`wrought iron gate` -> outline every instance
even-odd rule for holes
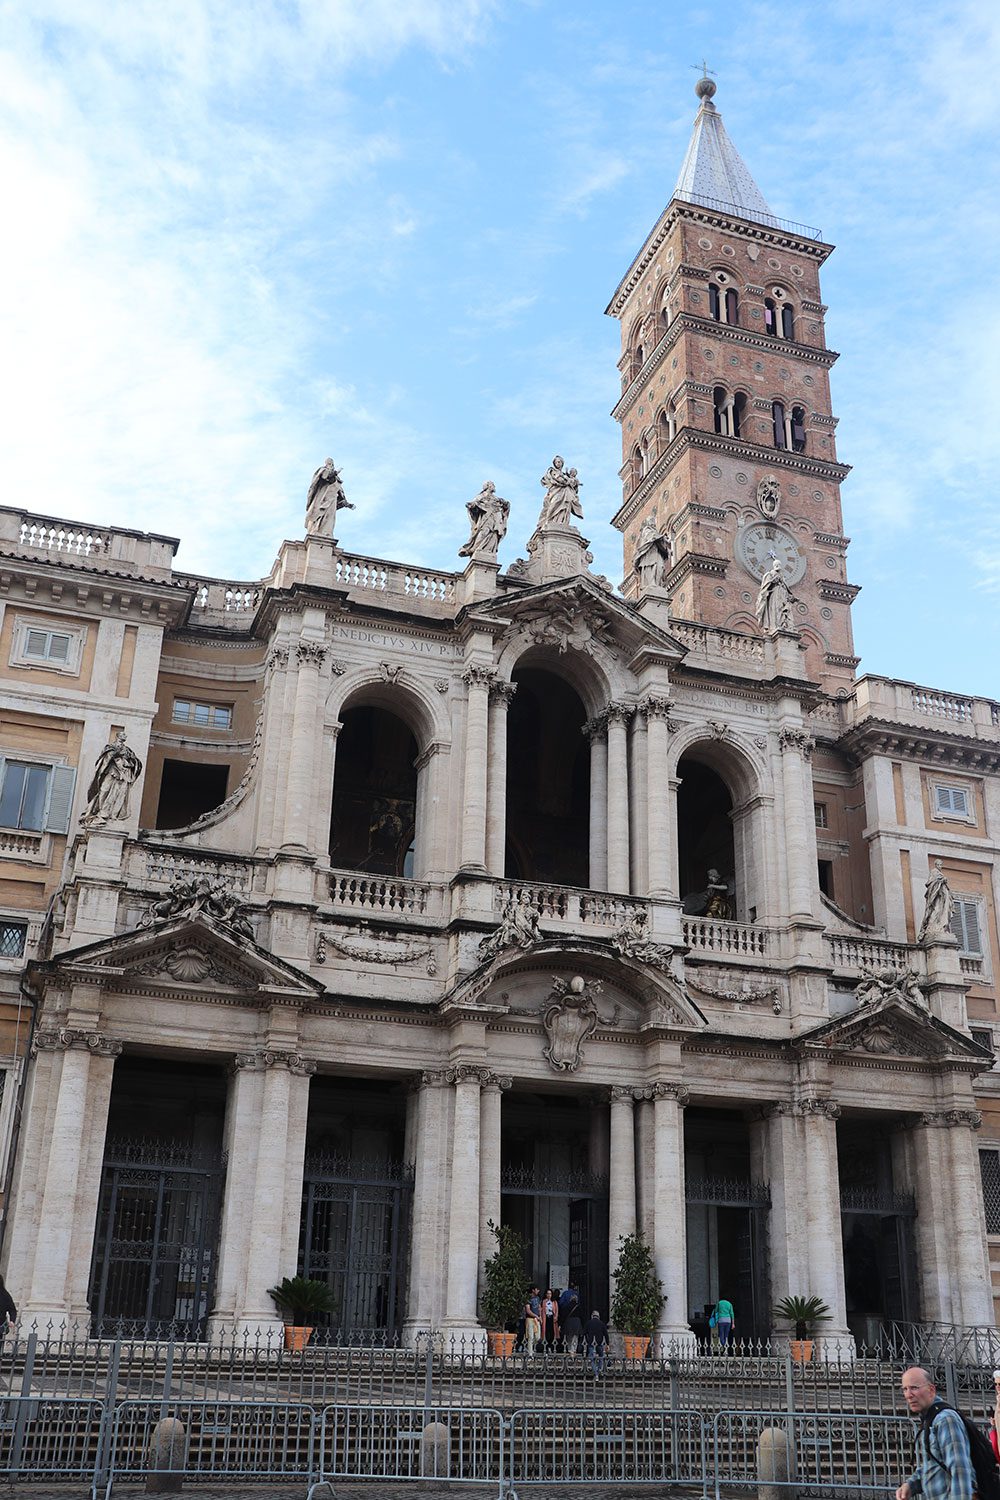
[[[169,1329],[193,1337],[203,1337],[213,1298],[225,1167],[224,1157],[204,1153],[183,1142],[109,1140],[105,1150],[89,1295],[95,1332],[122,1331],[148,1334]]]
[[[413,1178],[413,1167],[401,1162],[374,1162],[324,1155],[306,1157],[300,1230],[299,1270],[302,1275],[329,1283],[337,1304],[325,1322],[343,1335],[373,1330],[395,1332],[401,1327],[405,1311],[406,1277]]]
[[[733,1210],[733,1224],[736,1229],[737,1282],[732,1299],[736,1305],[741,1336],[766,1338],[770,1331],[770,1315],[768,1219],[770,1207],[770,1190],[768,1182],[705,1176],[686,1180],[686,1204],[699,1204],[720,1210]],[[720,1288],[720,1295],[729,1295],[728,1289]]]

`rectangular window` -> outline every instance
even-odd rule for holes
[[[21,957],[24,953],[26,944],[27,924],[22,922],[13,921],[6,918],[0,918],[0,958],[9,959]]]
[[[0,827],[39,832],[43,830],[45,810],[51,767],[43,765],[8,760],[3,763],[0,785]]]
[[[995,1051],[993,1034],[992,1029],[971,1027],[970,1032],[973,1041],[984,1048],[991,1053]]]
[[[934,783],[932,787],[934,814],[937,817],[956,818],[968,822],[974,821],[970,788],[950,784]]]
[[[833,869],[833,861],[820,859],[818,863],[818,879],[821,892],[830,900],[834,900]]]
[[[817,828],[829,828],[827,803],[814,803],[814,814],[815,824]]]
[[[991,1234],[1000,1234],[1000,1151],[993,1149],[980,1150],[980,1165],[984,1206],[987,1232]]]
[[[982,918],[980,901],[977,897],[957,896],[954,899],[954,910],[950,925],[951,929],[958,941],[961,954],[972,957],[982,957],[984,953],[982,934]]]
[[[188,700],[174,699],[172,714],[172,722],[224,730],[232,728],[232,716],[233,710],[231,705],[216,705]]]
[[[68,662],[72,638],[68,633],[49,631],[30,627],[25,633],[24,656],[32,660],[56,662],[61,665]]]

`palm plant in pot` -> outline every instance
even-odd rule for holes
[[[300,1352],[308,1344],[318,1319],[335,1311],[337,1305],[335,1296],[327,1283],[297,1275],[293,1277],[286,1277],[276,1286],[269,1289],[268,1293],[285,1319],[285,1348]]]
[[[661,1281],[656,1275],[651,1249],[639,1233],[620,1237],[618,1263],[613,1275],[615,1287],[611,1302],[610,1312],[612,1324],[623,1334],[626,1359],[640,1359],[645,1357],[662,1308],[666,1299]]]
[[[795,1337],[789,1341],[792,1360],[802,1363],[812,1360],[814,1338],[819,1324],[830,1320],[832,1315],[828,1306],[817,1296],[806,1297],[788,1295],[775,1305],[774,1311],[776,1316],[794,1326]]]
[[[490,1354],[505,1358],[513,1352],[517,1324],[527,1297],[528,1280],[524,1270],[525,1241],[510,1225],[497,1226],[491,1219],[487,1225],[497,1242],[496,1251],[484,1262],[484,1282],[481,1303],[481,1319],[488,1331]]]

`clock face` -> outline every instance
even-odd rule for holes
[[[737,558],[754,577],[761,578],[770,566],[774,556],[780,561],[788,584],[793,585],[801,579],[805,571],[805,559],[792,535],[782,527],[764,520],[741,528],[736,537],[735,550]]]

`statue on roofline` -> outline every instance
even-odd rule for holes
[[[344,508],[355,509],[353,503],[347,500],[340,475],[331,458],[327,458],[324,463],[315,471],[308,490],[305,520],[305,528],[307,535],[328,537],[332,539],[338,511]]]

